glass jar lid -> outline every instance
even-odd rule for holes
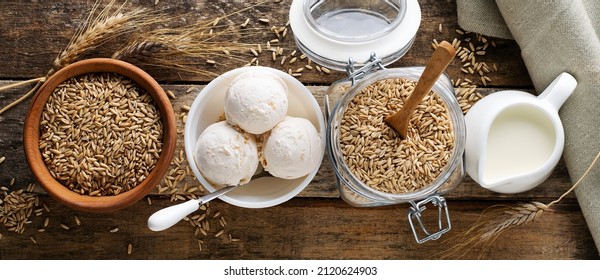
[[[314,61],[329,68],[344,71],[350,59],[360,64],[367,61],[374,52],[384,65],[388,65],[400,58],[407,52],[413,42],[421,20],[421,12],[417,0],[375,0],[363,1],[341,0],[294,0],[290,8],[290,25],[293,31],[298,47],[310,58]]]

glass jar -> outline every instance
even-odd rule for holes
[[[328,96],[338,100],[334,108],[329,112],[327,132],[327,149],[337,177],[340,181],[341,197],[351,205],[360,207],[379,206],[409,202],[425,198],[435,193],[441,194],[456,187],[461,181],[464,176],[463,156],[465,145],[466,131],[463,113],[456,99],[453,86],[446,75],[442,75],[431,90],[440,97],[448,108],[455,138],[455,143],[450,160],[433,182],[427,186],[415,192],[404,194],[391,194],[375,190],[359,180],[350,170],[343,158],[340,143],[340,133],[339,128],[345,111],[352,99],[366,87],[381,80],[402,78],[416,82],[425,67],[404,67],[377,71],[361,79],[356,85],[352,86],[350,81],[339,81],[330,86],[327,93]]]
[[[421,16],[420,8],[416,0],[369,0],[365,1],[347,0],[293,0],[290,9],[290,24],[294,32],[294,37],[300,50],[314,61],[318,62],[322,65],[335,70],[345,71],[349,58],[358,62],[363,62],[368,60],[372,52],[376,53],[383,65],[388,65],[403,56],[411,47],[420,24]]]
[[[402,78],[416,82],[425,67],[411,67],[388,69],[384,67],[402,57],[411,46],[420,22],[420,9],[416,0],[378,1],[355,1],[333,0],[329,1],[305,0],[293,0],[290,12],[290,24],[294,32],[298,46],[308,57],[320,64],[333,69],[348,72],[348,78],[336,82],[329,87],[326,96],[325,108],[327,118],[326,147],[335,175],[340,195],[347,203],[357,207],[370,207],[406,203],[410,203],[408,219],[416,240],[420,243],[430,240],[437,239],[451,228],[451,224],[446,201],[441,195],[458,186],[465,175],[463,159],[465,137],[466,139],[464,117],[456,99],[453,86],[447,76],[442,75],[432,89],[445,104],[448,110],[454,134],[455,143],[450,158],[437,177],[428,185],[416,191],[403,194],[392,194],[376,190],[360,180],[353,173],[344,160],[340,145],[340,127],[342,118],[348,105],[355,95],[364,88],[380,80]],[[437,228],[433,231],[428,229],[422,218],[423,212],[428,204],[433,204],[438,210]],[[335,107],[329,112],[329,98],[337,102]]]

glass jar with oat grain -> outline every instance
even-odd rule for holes
[[[437,239],[451,228],[446,200],[441,195],[457,187],[464,177],[463,153],[466,134],[463,113],[456,99],[453,86],[446,75],[442,75],[411,117],[407,139],[403,140],[382,121],[387,115],[392,114],[400,108],[421,75],[424,67],[410,67],[389,69],[385,67],[403,56],[411,46],[420,23],[420,7],[416,0],[377,1],[317,0],[293,0],[290,12],[290,24],[294,32],[297,45],[312,60],[331,69],[348,72],[348,77],[333,84],[328,88],[325,104],[327,119],[327,150],[335,175],[340,195],[347,203],[357,207],[368,207],[410,203],[408,218],[415,238],[419,243]],[[425,207],[431,204],[438,210],[437,222],[433,229],[423,218]],[[330,113],[329,98],[336,104]]]

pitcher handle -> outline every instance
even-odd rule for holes
[[[577,82],[575,78],[571,75],[569,73],[563,72],[540,94],[538,98],[547,101],[557,112],[566,100],[572,93],[577,86]]]

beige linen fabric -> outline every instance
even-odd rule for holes
[[[583,174],[600,150],[600,41],[598,35],[600,28],[600,0],[496,0],[457,0],[457,8],[459,23],[464,30],[505,38],[513,37],[521,48],[522,56],[538,94],[561,72],[568,72],[578,80],[578,86],[573,94],[562,107],[559,113],[565,129],[565,149],[563,154],[572,182],[575,183]],[[576,195],[597,247],[600,248],[600,163],[576,189]]]

